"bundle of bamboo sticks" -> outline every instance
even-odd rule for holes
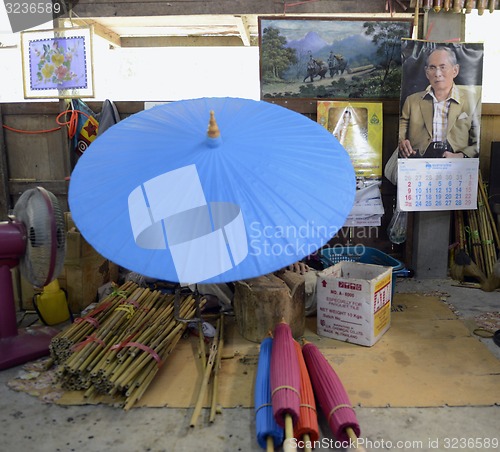
[[[463,212],[458,210],[454,212],[455,218],[455,239],[459,248],[466,253],[484,276],[480,278],[485,280],[493,274],[494,266],[497,261],[500,248],[500,240],[496,224],[488,203],[487,192],[480,173],[479,175],[477,202],[477,209]]]
[[[175,347],[187,327],[187,323],[178,321],[174,316],[174,295],[167,295],[141,287],[131,281],[118,288],[85,316],[77,320],[66,329],[53,338],[50,347],[52,358],[59,365],[56,373],[63,388],[70,390],[83,390],[85,397],[90,398],[104,394],[110,395],[119,399],[126,410],[132,407],[142,396],[158,371],[161,365]],[[197,312],[196,299],[191,295],[183,295],[179,302],[179,315],[184,319],[192,319]]]
[[[487,194],[481,175],[479,174],[477,210],[470,210],[466,212],[468,223],[465,229],[467,233],[467,241],[470,254],[476,264],[483,272],[487,278],[492,274],[494,265],[497,260],[497,249],[500,249],[500,241],[495,221],[489,206]]]
[[[493,13],[497,6],[497,0],[423,0],[421,2],[424,12],[433,9],[437,13],[442,10],[446,12],[451,11],[455,13],[460,13],[465,12],[465,14],[471,13],[473,9],[477,9],[480,16],[487,10],[491,13]]]

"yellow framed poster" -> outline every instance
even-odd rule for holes
[[[359,186],[365,186],[382,178],[382,150],[383,128],[383,116],[382,103],[376,102],[325,101],[317,101],[317,121],[335,136],[349,154],[356,173]]]

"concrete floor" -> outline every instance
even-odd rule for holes
[[[255,439],[254,413],[252,409],[225,409],[213,424],[208,423],[207,412],[202,412],[197,427],[189,428],[192,409],[148,408],[133,409],[127,412],[108,406],[82,406],[66,407],[48,404],[24,393],[15,392],[7,387],[6,382],[14,378],[20,371],[20,367],[0,371],[0,451],[29,451],[44,452],[73,451],[97,452],[186,451],[260,451]],[[500,440],[500,406],[483,407],[395,408],[356,408],[367,450],[422,451],[442,451],[455,449],[465,451],[498,450],[500,446],[494,447]],[[399,279],[396,286],[397,292],[410,293],[441,294],[465,322],[483,312],[500,311],[500,292],[486,293],[476,289],[457,287],[452,280],[429,280]],[[481,339],[490,350],[500,359],[500,350],[491,339]],[[345,450],[335,448],[332,440],[326,438],[316,450]]]

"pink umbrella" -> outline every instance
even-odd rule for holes
[[[300,413],[300,370],[296,351],[290,327],[287,323],[282,322],[275,326],[271,360],[270,377],[273,411],[276,423],[285,429],[285,440],[293,438],[293,427],[298,421]]]
[[[360,433],[360,429],[355,412],[350,402],[347,394],[339,378],[327,360],[317,347],[317,346],[311,343],[306,343],[302,349],[303,354],[311,380],[315,395],[321,408],[336,439],[342,442],[352,440],[355,444]]]

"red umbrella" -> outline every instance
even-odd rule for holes
[[[285,440],[293,439],[293,425],[297,424],[300,413],[300,370],[296,351],[290,327],[287,323],[282,322],[275,326],[271,360],[270,377],[273,411],[276,423],[285,429]]]
[[[311,343],[306,343],[302,349],[303,354],[311,380],[314,392],[320,406],[336,439],[343,442],[354,441],[355,445],[360,433],[360,429],[355,412],[351,404],[341,381],[329,363],[317,347],[317,346]]]
[[[300,440],[303,440],[306,446],[310,443],[319,440],[319,429],[317,415],[315,398],[310,378],[302,352],[300,344],[296,341],[294,341],[296,351],[300,370],[300,413],[299,420],[294,429],[295,437]],[[304,447],[305,450],[310,450],[310,447]]]

